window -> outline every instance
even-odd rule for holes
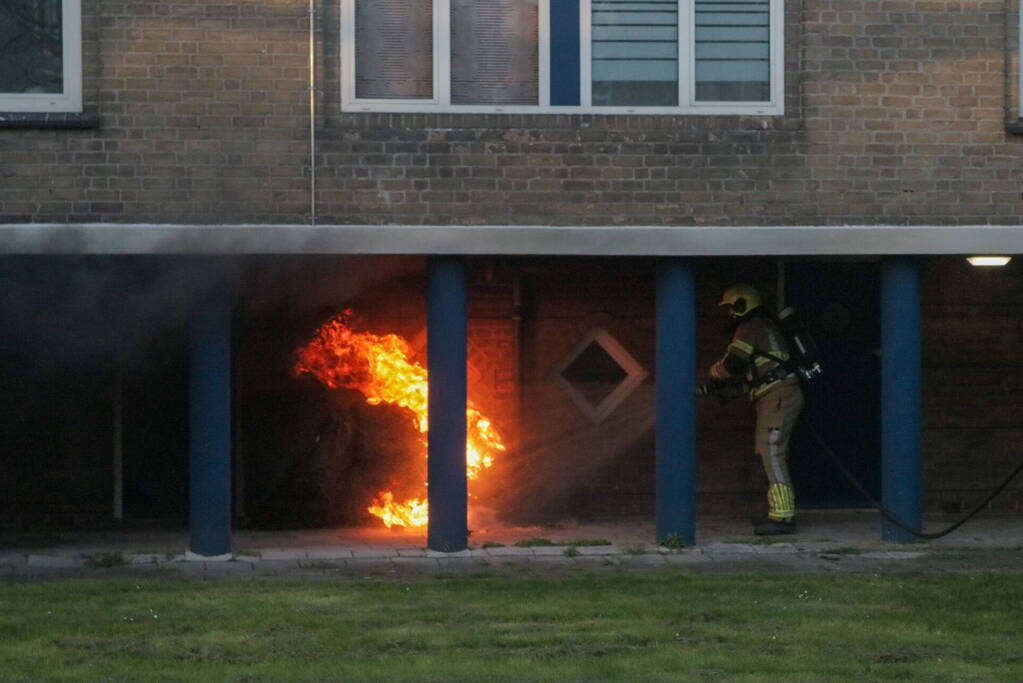
[[[532,113],[781,114],[783,97],[782,0],[342,0],[342,107],[348,111],[425,112],[431,111]]]
[[[80,112],[82,107],[81,88],[81,23],[80,0],[3,0],[0,4],[0,110],[16,112]]]

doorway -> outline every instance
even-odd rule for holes
[[[879,498],[881,474],[880,433],[880,267],[877,261],[794,261],[783,264],[785,302],[803,312],[812,323],[822,356],[823,376],[806,391],[806,407],[790,446],[792,475],[800,507],[819,508],[844,508],[865,506],[868,502],[845,478],[825,454],[809,430],[812,425],[850,471],[875,498]]]

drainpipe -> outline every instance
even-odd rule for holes
[[[786,264],[784,256],[777,259],[776,297],[776,311],[780,311],[784,309],[786,305],[786,298],[785,294],[786,284]]]
[[[309,75],[309,131],[310,153],[310,225],[316,226],[316,161],[315,157],[316,151],[315,116],[316,112],[315,101],[316,92],[315,87],[315,0],[309,0],[309,34],[308,41],[309,63],[308,67]]]
[[[123,373],[120,362],[120,357],[118,357],[113,380],[113,408],[112,412],[113,432],[112,436],[113,456],[112,468],[113,472],[113,506],[112,513],[114,521],[121,521],[123,517],[123,383]]]

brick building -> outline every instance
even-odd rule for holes
[[[9,51],[0,72],[0,308],[11,332],[0,356],[9,378],[1,521],[8,526],[192,514],[192,532],[216,537],[196,552],[219,555],[224,529],[232,516],[276,523],[339,519],[321,508],[362,510],[364,492],[349,493],[358,468],[324,450],[323,423],[348,425],[339,452],[404,418],[377,414],[292,376],[292,352],[332,313],[353,306],[373,331],[402,333],[419,351],[462,324],[457,301],[467,296],[468,339],[443,342],[468,355],[469,398],[502,426],[510,448],[489,494],[508,519],[657,513],[662,529],[687,533],[694,514],[748,514],[760,503],[757,463],[748,455],[749,410],[698,404],[654,381],[667,373],[688,383],[722,351],[715,297],[736,279],[756,283],[774,306],[793,302],[831,323],[829,378],[810,416],[873,491],[909,515],[966,508],[1001,480],[1019,458],[1022,367],[1012,348],[1022,337],[1023,276],[1016,261],[1001,269],[972,269],[963,256],[1023,252],[1023,142],[1019,0],[714,0],[613,3],[600,0],[377,0],[113,1],[13,0],[0,9],[0,33]],[[807,442],[796,444],[802,505],[863,505]],[[439,521],[431,545],[459,544],[460,485],[449,464],[430,475]],[[429,368],[438,385],[461,384],[455,362]],[[992,504],[1018,513],[1018,482]],[[457,450],[454,437],[431,429],[430,448]],[[440,409],[458,416],[466,400],[455,392]],[[922,345],[919,364],[892,344]],[[320,501],[301,515],[288,500]]]

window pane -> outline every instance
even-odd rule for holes
[[[58,94],[63,93],[63,59],[62,0],[3,0],[0,4],[0,93],[27,93]]]
[[[538,104],[538,0],[451,0],[451,100],[453,104]]]
[[[429,99],[433,97],[433,51],[432,0],[355,0],[355,45],[356,97],[382,99]]]
[[[592,0],[592,105],[597,106],[678,106],[678,3],[674,0],[657,0],[646,2],[626,2],[611,0]]]
[[[770,0],[695,0],[695,73],[697,101],[770,101]]]

